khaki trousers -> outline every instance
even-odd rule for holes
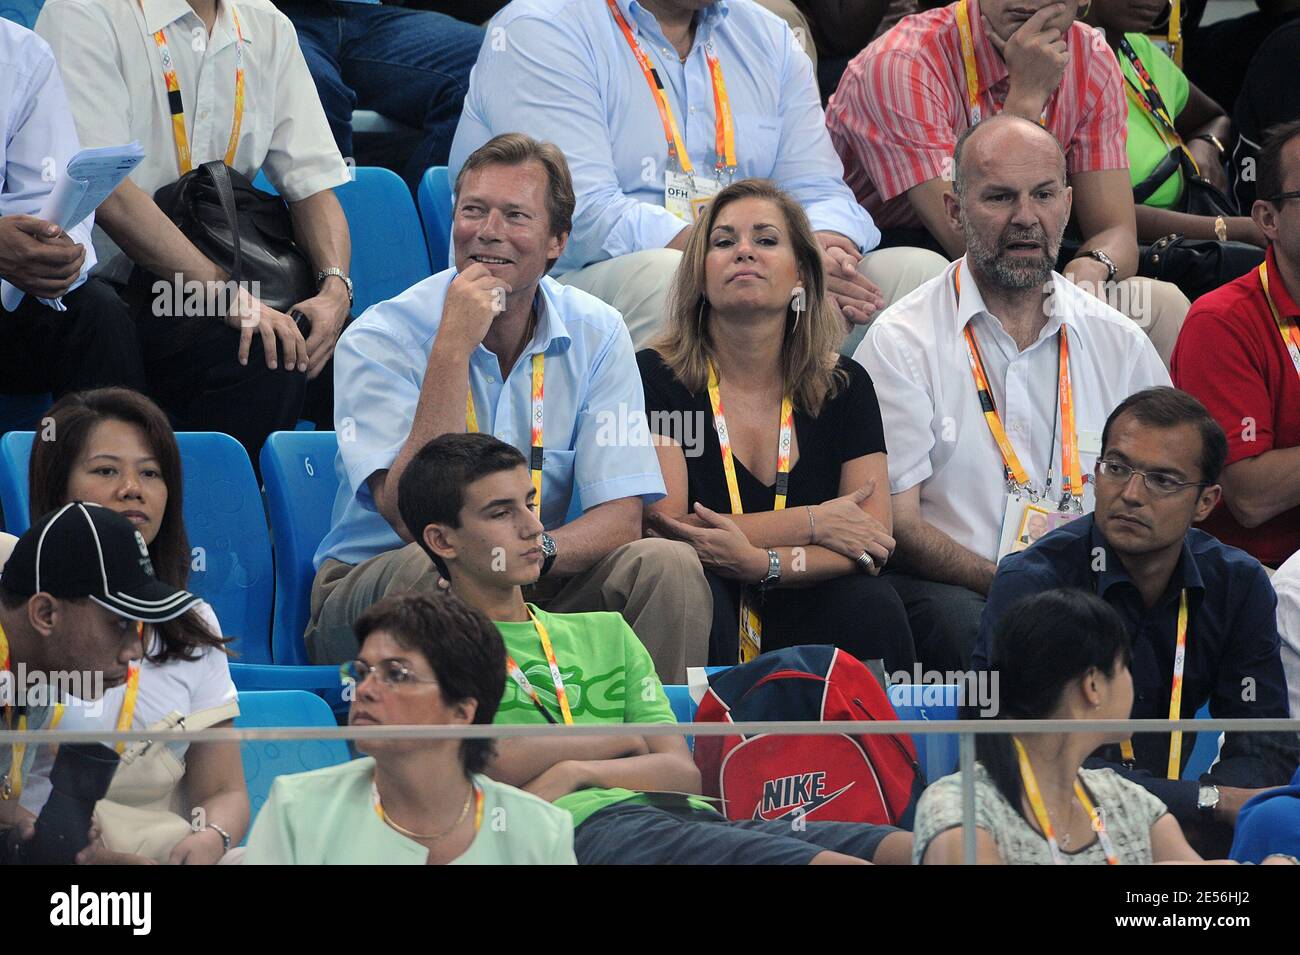
[[[622,314],[636,349],[644,348],[660,329],[665,315],[671,282],[681,259],[681,252],[668,249],[655,249],[633,253],[596,263],[557,277],[558,281],[584,290],[611,305]],[[943,271],[949,262],[930,250],[907,247],[895,247],[867,253],[858,263],[858,271],[881,289],[887,306]],[[862,332],[855,332],[859,341]]]
[[[643,539],[621,546],[586,571],[564,579],[545,579],[535,588],[527,588],[525,596],[550,612],[569,613],[603,611],[620,612],[649,652],[662,683],[685,683],[686,667],[706,665],[713,598],[699,561],[689,544],[658,539]],[[314,578],[311,602],[311,617],[305,636],[309,658],[315,664],[341,663],[355,658],[359,646],[352,627],[362,613],[381,598],[396,594],[440,594],[439,574],[419,544],[412,543],[353,566],[327,559]]]

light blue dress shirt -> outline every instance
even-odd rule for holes
[[[573,231],[554,272],[559,274],[617,256],[665,246],[687,223],[663,208],[667,144],[659,113],[645,77],[604,0],[514,0],[490,22],[474,69],[448,163],[452,182],[468,156],[496,134],[519,131],[560,146],[569,163],[577,197]],[[828,134],[810,62],[785,22],[750,0],[718,0],[700,12],[693,48],[683,64],[652,14],[636,0],[616,1],[662,80],[697,177],[713,177],[716,144],[714,94],[704,46],[711,43],[721,66],[734,118],[738,178],[769,177],[801,202],[815,229],[841,232],[865,251],[878,245],[880,233],[843,181],[843,167]]]
[[[59,176],[80,147],[69,103],[53,53],[46,42],[30,30],[0,18],[0,200],[0,216],[23,214],[37,215]],[[96,262],[91,236],[93,215],[68,231],[69,238],[85,247],[86,257],[80,274],[68,291],[80,286]]]
[[[538,289],[539,318],[534,336],[503,382],[497,356],[480,344],[470,357],[470,381],[479,427],[528,454],[531,432],[531,356],[545,354],[543,443],[542,522],[550,530],[564,523],[574,490],[585,509],[623,497],[639,497],[649,504],[666,493],[655,453],[644,424],[644,397],[630,337],[619,313],[593,296],[544,276]],[[339,485],[330,529],[314,556],[317,570],[327,557],[353,565],[404,544],[377,509],[367,482],[372,473],[391,467],[410,431],[430,353],[441,320],[445,298],[457,270],[450,269],[422,281],[395,298],[371,307],[344,332],[335,351],[335,423],[340,445],[335,464]]]

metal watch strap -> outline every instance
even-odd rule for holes
[[[318,272],[316,278],[318,289],[328,277],[338,277],[345,285],[349,299],[349,305],[352,304],[354,296],[353,284],[350,278],[340,268],[334,267],[329,267]]]
[[[224,852],[229,852],[232,844],[232,839],[228,832],[215,824],[211,823],[207,823],[203,828],[212,830],[218,833],[222,840]]]

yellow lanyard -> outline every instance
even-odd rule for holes
[[[1265,260],[1258,268],[1258,272],[1269,309],[1298,375],[1300,375],[1300,329],[1294,319],[1284,319],[1281,315],[1271,294],[1267,263]]]
[[[164,31],[160,29],[152,35],[158,50],[167,91],[179,168],[182,176],[192,170],[192,158],[186,131],[183,104],[179,81]],[[229,7],[237,35],[236,52],[234,108],[233,122],[224,161],[227,166],[233,166],[239,139],[245,102],[245,79],[243,63],[244,49],[244,40],[238,15],[234,5],[230,2]]]
[[[1064,501],[1067,497],[1074,509],[1082,510],[1083,481],[1073,407],[1069,360],[1068,334],[1063,324],[1058,333],[1059,357],[1058,395],[1062,431],[1061,440]],[[1008,437],[998,414],[971,324],[967,323],[963,331],[968,351],[968,360],[985,420],[1001,454],[1007,479],[1018,491],[1029,485],[1029,477]],[[954,272],[954,289],[958,303],[960,299],[960,262]]]
[[[563,680],[555,653],[546,628],[529,607],[529,615],[538,633],[547,662],[551,673],[556,696],[560,706],[564,724],[570,725],[574,722],[571,711],[566,688]]]
[[[0,778],[0,800],[8,800],[18,798],[22,792],[22,782],[23,766],[27,745],[23,743],[11,745],[11,758],[9,771]],[[2,626],[0,626],[0,673],[10,672],[10,650],[8,640]],[[56,729],[64,714],[65,707],[63,703],[54,704],[53,712],[50,722],[46,728],[50,730]],[[6,732],[13,730],[13,705],[5,705],[4,710],[4,720]],[[25,713],[19,716],[17,729],[21,732],[27,729],[27,717]],[[15,693],[18,688],[12,687]]]
[[[1188,609],[1187,592],[1185,588],[1181,593],[1177,621],[1177,630],[1170,703],[1168,719],[1175,720],[1181,718],[1181,706],[1186,656],[1186,647],[1188,627]],[[1181,766],[1182,731],[1174,731],[1171,736],[1167,770],[1167,779],[1179,779]],[[1135,755],[1131,740],[1125,740],[1121,745],[1121,753],[1125,762],[1134,763]]]
[[[539,353],[532,356],[531,369],[530,454],[529,468],[534,490],[534,513],[541,516],[542,472],[544,455],[543,438],[544,374],[544,355]],[[472,391],[471,383],[466,402],[466,428],[468,433],[478,433],[479,427]]]
[[[630,26],[613,0],[607,0],[608,6],[639,66],[654,97],[666,138],[670,161],[674,161],[684,174],[693,175],[693,166],[683,142],[665,89],[653,64],[641,48]],[[720,63],[709,46],[704,52],[710,71],[715,111],[715,174],[720,181],[724,172],[730,180],[737,168],[734,123]]]
[[[971,126],[978,124],[982,118],[982,111],[977,100],[980,88],[975,54],[968,0],[960,0],[956,5],[956,16],[966,79],[967,95]],[[1046,126],[1047,111],[1045,106],[1039,121],[1040,126]]]
[[[744,514],[743,505],[738,485],[733,454],[714,365],[710,360],[708,367],[708,393],[720,446],[732,514]],[[791,397],[786,394],[781,402],[774,510],[782,510],[786,507],[793,431],[793,409]],[[761,620],[742,590],[740,605],[740,663],[748,662],[761,654]]]
[[[1022,780],[1031,809],[1048,844],[1053,863],[1058,866],[1067,863],[1056,839],[1051,821],[1025,749],[1018,738],[1012,737],[1017,753]],[[1088,814],[1109,865],[1118,865],[1119,861],[1105,828],[1104,820],[1091,801],[1077,776],[1074,782],[1074,794]]]

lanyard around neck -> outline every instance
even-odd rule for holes
[[[184,175],[193,169],[192,156],[187,137],[182,96],[175,65],[166,38],[164,28],[152,34],[159,54],[162,71],[167,91],[180,174]],[[228,4],[236,32],[234,113],[231,132],[224,160],[226,166],[233,166],[241,129],[245,102],[244,39],[238,14],[233,2]]]
[[[550,670],[557,700],[560,706],[564,724],[569,725],[574,723],[566,689],[554,650],[546,628],[529,607],[529,617],[537,632]],[[508,653],[506,663],[507,673],[530,699],[549,724],[556,724],[557,720],[542,702],[539,695],[522,669]]]
[[[634,56],[654,97],[667,143],[669,157],[684,174],[693,175],[694,170],[674,116],[669,98],[656,69],[638,42],[633,31],[614,0],[606,0],[610,11]],[[715,114],[715,175],[720,181],[724,174],[730,179],[737,169],[734,122],[720,63],[710,47],[706,46],[705,54],[711,77]]]
[[[1048,845],[1054,864],[1061,865],[1067,863],[1056,839],[1053,827],[1026,751],[1018,738],[1012,737],[1016,748],[1022,780],[1028,801]],[[1074,784],[1075,796],[1088,814],[1109,865],[1118,865],[1119,861],[1105,827],[1104,819],[1092,802],[1077,775]]]
[[[726,423],[718,381],[713,363],[708,361],[708,392],[722,456],[724,470],[733,514],[744,514],[743,505],[738,485],[733,452]],[[781,401],[777,456],[774,511],[785,509],[788,489],[793,428],[793,409],[791,397],[787,394]]]
[[[956,16],[966,80],[967,98],[971,126],[977,125],[982,120],[982,111],[979,105],[978,98],[980,89],[968,0],[960,0],[956,5]],[[1046,126],[1047,112],[1046,105],[1038,121],[1040,126]]]
[[[1083,491],[1082,471],[1075,424],[1069,363],[1069,346],[1066,328],[1063,323],[1058,333],[1058,396],[1061,425],[1061,444],[1063,483],[1063,506],[1067,501],[1079,510]],[[1029,477],[1006,433],[997,410],[979,349],[970,322],[962,329],[968,352],[968,360],[985,420],[1001,454],[1008,483],[1018,491],[1028,486]],[[954,293],[959,306],[961,266],[959,262],[953,274]]]
[[[1300,375],[1300,329],[1294,319],[1283,318],[1271,294],[1268,268],[1266,260],[1259,265],[1258,272],[1262,287],[1269,309],[1298,375]]]
[[[529,466],[534,492],[534,513],[540,516],[542,499],[542,472],[544,455],[543,438],[544,384],[544,357],[541,352],[532,356],[531,365],[530,457]],[[478,433],[479,427],[471,384],[466,401],[466,428],[468,433]]]
[[[1186,649],[1189,619],[1187,590],[1183,589],[1180,596],[1177,624],[1176,639],[1171,690],[1171,697],[1168,715],[1169,720],[1181,719],[1182,696],[1186,658]],[[1180,778],[1181,764],[1182,731],[1173,731],[1171,736],[1167,767],[1167,779],[1174,780]],[[1131,740],[1125,740],[1121,745],[1121,754],[1124,761],[1131,764],[1136,760]]]

